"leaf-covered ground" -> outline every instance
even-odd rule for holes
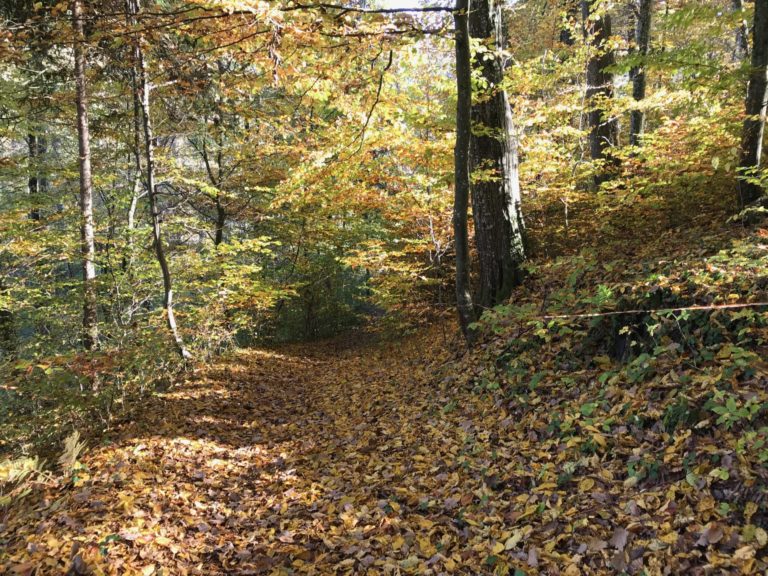
[[[465,354],[449,321],[396,341],[355,339],[238,353],[151,399],[101,445],[90,444],[73,476],[40,478],[28,496],[17,499],[0,517],[0,568],[14,574],[375,574],[751,574],[768,570],[768,421],[768,369],[766,363],[768,280],[768,232],[696,222],[635,244],[631,260],[606,244],[534,266],[524,288],[481,324],[481,343]]]
[[[209,370],[205,375],[157,397],[142,408],[140,420],[125,425],[110,444],[90,450],[74,485],[49,487],[45,499],[28,498],[15,506],[3,521],[4,566],[20,573],[58,573],[70,566],[75,541],[75,569],[118,574],[135,572],[152,573],[330,573],[365,570],[423,572],[429,566],[456,569],[466,562],[481,562],[485,553],[461,514],[473,497],[467,482],[474,472],[461,465],[466,431],[441,411],[447,400],[430,387],[436,364],[425,360],[418,345],[424,340],[412,340],[395,345],[354,347],[338,351],[332,347],[243,354]]]

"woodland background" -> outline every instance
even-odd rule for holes
[[[767,92],[768,3],[763,0],[526,1],[396,7],[365,2],[313,4],[239,1],[67,2],[0,2],[0,358],[0,494],[8,567],[42,566],[20,504],[38,497],[29,482],[56,491],[89,486],[80,436],[91,446],[121,438],[122,425],[170,426],[184,417],[170,400],[177,386],[207,378],[225,389],[248,362],[274,366],[259,375],[309,402],[315,358],[337,361],[314,375],[345,407],[344,374],[366,415],[378,399],[398,396],[384,381],[417,382],[388,409],[402,415],[413,401],[424,410],[405,428],[384,418],[381,427],[429,446],[423,422],[438,417],[434,454],[457,462],[456,493],[437,498],[461,542],[435,546],[410,538],[395,546],[392,566],[404,572],[624,571],[722,569],[745,573],[765,568],[766,380],[764,360],[768,293],[762,144]],[[264,568],[330,562],[321,572],[385,568],[382,552],[336,552],[310,561],[291,549],[303,528],[283,528]],[[550,517],[562,502],[592,492],[606,511],[599,535],[567,545],[547,536],[560,517],[596,504],[582,501]],[[488,512],[500,494],[520,496],[518,512]],[[64,563],[77,575],[98,562],[73,550]],[[689,510],[693,524],[660,521],[670,506]],[[276,411],[292,422],[297,408],[268,393]],[[496,513],[505,519],[496,534],[476,527]],[[113,526],[98,537],[114,542],[135,542]],[[222,573],[252,561],[229,551]],[[247,360],[244,350],[265,348],[279,355]],[[242,406],[213,403],[221,410],[239,422]],[[642,530],[616,518],[650,516]],[[519,451],[493,444],[506,434]],[[494,474],[490,461],[517,462]],[[431,511],[430,497],[406,505]],[[457,303],[464,340],[454,327]],[[611,485],[628,497],[618,506]],[[291,385],[280,379],[280,370],[297,378]],[[673,505],[675,490],[691,501]],[[367,458],[359,445],[348,458]],[[244,393],[240,405],[260,401]]]

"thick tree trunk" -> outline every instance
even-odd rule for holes
[[[216,201],[216,220],[215,227],[214,244],[218,247],[222,243],[223,239],[224,228],[226,223],[226,212],[221,202],[220,194],[217,194]]]
[[[83,308],[83,344],[86,350],[94,350],[98,345],[98,329],[94,233],[90,140],[87,104],[86,63],[85,54],[82,7],[81,0],[74,0],[72,6],[75,37],[74,49],[75,65],[77,119],[79,153],[81,228],[81,245],[84,295]]]
[[[163,297],[163,302],[166,314],[167,325],[181,357],[185,359],[191,358],[191,354],[187,350],[177,327],[173,306],[173,294],[172,279],[162,240],[160,218],[155,181],[154,144],[150,110],[150,88],[146,63],[139,38],[134,45],[134,54],[140,103],[142,124],[144,136],[144,151],[146,167],[146,185],[150,208],[152,223],[153,242],[157,261],[161,269],[164,290]],[[130,14],[134,15],[138,13],[139,6],[137,0],[129,0]],[[134,17],[132,23],[136,23]]]
[[[590,156],[593,161],[604,161],[603,165],[595,176],[595,184],[598,185],[610,178],[614,161],[607,158],[606,150],[617,144],[618,134],[618,124],[616,119],[609,117],[606,108],[613,95],[613,74],[607,69],[615,64],[614,51],[607,45],[612,33],[610,14],[595,14],[597,0],[581,0],[582,14],[586,34],[590,41],[591,54],[587,63],[586,78],[586,96],[589,109],[587,116],[589,131]]]
[[[641,58],[641,62],[630,70],[630,77],[632,81],[632,93],[634,101],[639,102],[645,99],[646,87],[645,59],[648,55],[649,51],[653,0],[633,0],[633,7],[635,19],[635,53]],[[645,112],[640,109],[633,109],[630,114],[630,132],[629,139],[631,145],[636,146],[640,144],[640,138],[644,131],[645,125]]]
[[[746,118],[743,125],[740,161],[740,168],[745,171],[752,171],[761,165],[762,147],[768,100],[768,0],[755,0],[755,8],[751,65],[746,103]],[[756,184],[739,180],[738,186],[739,202],[743,206],[758,199],[765,192]]]
[[[453,223],[456,257],[456,290],[458,315],[461,329],[469,345],[473,343],[473,333],[469,326],[475,318],[471,294],[470,277],[470,259],[468,235],[468,208],[470,189],[470,167],[469,154],[471,134],[471,59],[468,22],[469,0],[456,0],[454,16],[457,92],[456,137],[455,148],[455,191],[453,213]]]
[[[474,304],[480,308],[489,308],[506,300],[522,278],[521,265],[525,256],[523,237],[523,224],[520,208],[520,190],[518,168],[518,143],[514,130],[511,107],[502,85],[504,77],[504,64],[501,52],[504,46],[501,4],[491,0],[476,0],[469,16],[470,37],[478,40],[491,51],[477,60],[485,86],[477,95],[471,109],[473,129],[470,145],[470,167],[472,171],[472,200],[476,247],[479,259],[480,280]]]

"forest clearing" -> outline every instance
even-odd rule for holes
[[[0,1],[0,475],[0,573],[24,575],[327,574],[650,575],[768,574],[768,208],[764,145],[768,86],[768,0],[482,0],[318,3],[215,0]]]

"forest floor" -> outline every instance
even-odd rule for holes
[[[357,337],[229,354],[141,404],[104,439],[92,438],[71,475],[41,474],[0,516],[0,570],[12,574],[324,574],[753,574],[768,569],[768,314],[767,230],[725,224],[725,219],[692,211],[693,218],[683,223],[653,220],[641,231],[625,213],[607,221],[615,241],[595,236],[593,247],[535,265],[511,304],[486,318],[477,347],[466,353],[451,321],[439,321],[415,334],[394,339]]]
[[[76,477],[64,489],[53,483],[41,498],[28,499],[3,519],[2,530],[13,535],[1,557],[12,574],[59,573],[72,566],[73,572],[166,574],[263,573],[295,571],[322,574],[368,567],[384,570],[460,562],[440,555],[439,550],[458,550],[457,515],[471,493],[461,492],[459,471],[450,465],[462,447],[463,428],[442,414],[447,398],[431,388],[437,359],[431,362],[422,357],[425,341],[445,338],[437,329],[429,334],[395,343],[353,345],[336,342],[270,351],[244,352],[230,357],[180,386],[152,397],[135,419],[117,428],[108,444],[89,450]]]
[[[551,480],[566,449],[562,442],[547,440],[540,408],[528,407],[535,418],[511,415],[497,397],[456,385],[469,379],[445,374],[453,347],[441,325],[397,342],[334,342],[238,353],[219,362],[180,386],[152,397],[134,420],[120,425],[104,445],[88,449],[80,469],[68,482],[40,483],[34,497],[26,498],[3,518],[0,533],[8,534],[0,562],[10,574],[237,574],[432,574],[449,573],[572,574],[638,572],[629,566],[639,558],[648,573],[680,573],[691,554],[708,567],[685,573],[709,573],[717,566],[749,574],[756,568],[754,547],[732,553],[734,533],[723,523],[699,524],[697,517],[714,518],[717,502],[692,488],[681,494],[668,477],[640,487],[614,471],[636,442],[581,422],[594,447],[572,478]],[[752,538],[755,547],[766,532],[755,526]],[[683,511],[690,516],[682,525],[674,520]],[[676,436],[674,447],[683,444],[690,435]],[[717,542],[726,545],[718,563]]]

